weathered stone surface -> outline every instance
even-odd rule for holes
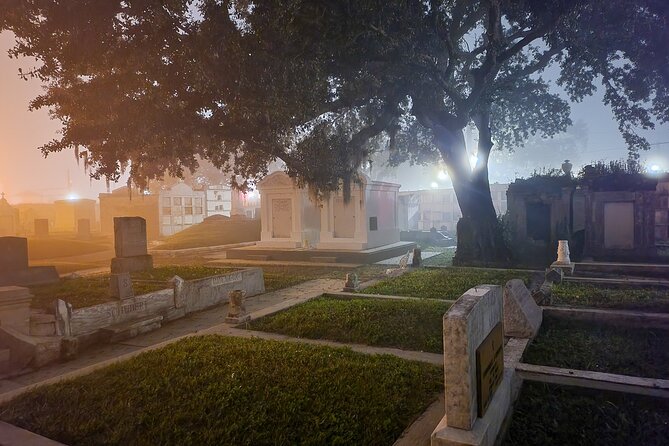
[[[30,336],[56,336],[57,332],[57,328],[56,319],[53,314],[36,314],[32,313],[30,317]]]
[[[14,285],[21,286],[28,286],[55,283],[59,281],[59,276],[54,266],[35,266],[22,270],[7,272],[0,272],[0,286]]]
[[[99,330],[106,327],[155,315],[160,315],[174,306],[173,290],[167,289],[120,301],[110,302],[90,307],[71,309],[59,304],[58,322],[63,325],[63,333],[68,336],[77,336]]]
[[[111,296],[122,300],[134,297],[134,291],[133,291],[131,278],[129,273],[125,272],[126,273],[112,273],[110,277],[110,294]]]
[[[477,416],[476,359],[476,350],[494,327],[502,321],[502,313],[503,303],[501,287],[492,285],[482,285],[469,290],[460,297],[444,316],[443,324],[444,348],[444,371],[446,411],[447,426],[471,431]]]
[[[545,280],[551,283],[558,283],[558,284],[562,282],[564,274],[562,270],[563,269],[555,268],[548,268],[546,271],[545,276]]]
[[[0,287],[0,326],[13,328],[21,333],[28,334],[30,330],[29,319],[30,321],[30,304],[33,297],[27,288],[11,286]]]
[[[504,316],[504,330],[505,336],[511,337],[528,338],[533,339],[538,332],[542,321],[542,310],[535,302],[522,280],[518,279],[514,279],[507,282],[504,288],[503,298]]]
[[[117,342],[128,339],[160,328],[164,317],[160,316],[151,316],[140,320],[134,321],[126,322],[105,328],[102,331],[108,342]]]
[[[116,257],[111,260],[111,273],[129,273],[134,272],[147,271],[153,268],[153,259],[151,255],[138,255],[140,256],[128,257]]]
[[[545,281],[538,290],[531,294],[533,298],[538,305],[548,305],[552,302],[551,286],[551,282]]]
[[[80,337],[114,325],[135,321],[154,316],[162,316],[164,321],[173,320],[195,311],[199,311],[228,301],[228,292],[237,289],[243,290],[246,296],[253,296],[264,292],[264,282],[262,268],[247,268],[236,272],[189,281],[184,281],[179,278],[174,278],[175,286],[171,289],[167,289],[119,301],[110,302],[86,308],[73,309],[63,301],[57,303],[57,318],[61,333],[65,336]]]
[[[244,291],[236,289],[228,293],[229,298],[229,302],[228,313],[225,319],[225,322],[230,323],[241,323],[250,320],[250,316],[246,312],[246,308],[244,302]]]
[[[27,239],[22,237],[16,237],[8,236],[6,237],[0,237],[0,274],[6,274],[15,271],[25,270],[28,269],[28,254]]]
[[[115,256],[120,258],[127,257],[142,256],[147,254],[147,241],[146,222],[144,218],[138,217],[114,217]]]

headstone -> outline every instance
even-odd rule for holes
[[[504,335],[509,337],[526,338],[531,339],[536,336],[540,327],[542,320],[542,310],[533,299],[529,291],[522,280],[518,279],[514,279],[507,282],[504,288],[503,300],[504,328]]]
[[[26,335],[30,334],[30,304],[33,297],[28,288],[15,286],[0,287],[0,326],[8,326]]]
[[[148,255],[146,227],[146,222],[144,218],[138,217],[114,217],[114,223],[115,249],[116,257],[112,259],[111,266],[111,272],[116,273],[145,271],[153,268],[153,261],[152,256]]]
[[[0,237],[0,274],[7,273],[7,272],[24,270],[28,269],[28,247],[26,238],[9,236],[7,237]]]
[[[90,219],[79,219],[77,223],[77,238],[85,240],[90,239],[91,233],[91,228]]]
[[[49,266],[29,267],[28,260],[28,247],[26,238],[18,237],[0,237],[0,286],[16,285],[17,286],[26,286],[53,283],[58,281],[59,277],[55,267]]]
[[[243,290],[234,290],[229,292],[229,305],[228,314],[224,322],[231,323],[241,323],[250,320],[250,315],[246,315],[246,310],[244,302],[244,294],[245,294]]]
[[[505,370],[504,365],[503,301],[501,287],[493,285],[481,285],[467,291],[455,302],[443,317],[444,354],[445,415],[433,433],[431,439],[431,445],[493,445],[509,410],[511,402],[511,385],[512,369]]]
[[[418,267],[421,265],[422,261],[422,256],[421,249],[419,248],[414,248],[413,250],[412,263],[412,267]]]
[[[110,294],[111,296],[122,300],[134,297],[134,293],[131,279],[130,274],[126,272],[127,273],[112,273],[110,277]]]
[[[558,284],[562,282],[564,275],[562,269],[556,268],[549,268],[546,270],[545,277],[545,281],[551,283],[558,283]]]
[[[346,275],[346,279],[345,284],[343,290],[345,292],[354,292],[358,290],[359,290],[360,286],[359,280],[357,274],[353,273],[347,273]]]
[[[146,222],[144,218],[138,217],[114,217],[114,227],[115,253],[117,257],[129,257],[147,255],[147,241]]]
[[[35,219],[34,222],[34,226],[35,236],[38,237],[48,237],[49,235],[49,220],[47,219]]]

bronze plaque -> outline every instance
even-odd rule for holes
[[[483,417],[493,397],[494,393],[501,382],[503,375],[504,367],[503,348],[504,336],[501,322],[494,327],[486,338],[479,346],[476,352],[477,403],[478,409],[478,417]]]

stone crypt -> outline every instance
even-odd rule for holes
[[[373,262],[407,253],[415,244],[400,241],[397,210],[397,198],[400,185],[372,180],[362,174],[362,184],[352,184],[351,200],[346,204],[341,191],[334,193],[325,201],[318,203],[310,197],[308,190],[300,187],[284,172],[274,172],[258,183],[261,199],[261,240],[253,247],[238,248],[228,251],[228,258],[240,258],[262,260],[272,259],[335,262]]]

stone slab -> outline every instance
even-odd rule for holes
[[[477,349],[496,325],[502,322],[502,313],[503,303],[501,287],[493,285],[481,285],[467,291],[450,307],[443,319],[444,353],[444,375],[445,383],[446,417],[449,427],[468,430],[472,429],[477,418],[476,357]]]
[[[108,342],[117,342],[131,338],[157,329],[161,327],[163,319],[159,314],[158,316],[151,316],[140,320],[122,323],[102,329],[103,335],[108,338]]]
[[[60,277],[54,266],[37,266],[27,268],[27,269],[5,273],[4,270],[0,275],[0,286],[13,285],[24,286],[41,285],[55,283],[59,281]]]
[[[522,363],[516,364],[516,370],[522,379],[593,389],[597,389],[665,398],[669,398],[669,380],[639,377],[599,372],[570,369]]]
[[[536,303],[522,280],[518,279],[514,279],[507,282],[504,288],[503,295],[504,319],[504,334],[508,337],[513,337],[533,339],[537,334],[542,322],[542,310]]]
[[[77,238],[86,240],[90,238],[91,234],[91,224],[90,219],[78,219],[77,224]]]
[[[484,417],[476,419],[472,426],[472,428],[468,430],[456,428],[449,426],[450,422],[448,415],[444,417],[433,433],[431,439],[431,446],[492,446],[496,444],[497,437],[509,411],[511,403],[511,390],[514,370],[510,369],[505,369],[502,381],[496,392]]]
[[[28,251],[27,238],[19,237],[8,236],[4,237],[0,237],[0,274],[5,274],[28,269]]]
[[[120,258],[127,257],[142,256],[148,254],[146,223],[146,219],[139,217],[114,217],[114,227],[115,255]]]
[[[116,257],[111,260],[111,272],[116,274],[119,273],[128,273],[146,271],[153,269],[153,257],[150,255],[139,255],[132,257]]]
[[[30,304],[33,297],[27,288],[12,286],[0,287],[0,326],[7,327],[12,327],[21,333],[28,334],[30,330]]]

